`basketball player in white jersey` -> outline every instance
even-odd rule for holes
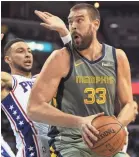
[[[36,79],[32,77],[31,72],[33,62],[33,58],[31,50],[25,42],[21,39],[14,39],[14,40],[10,42],[6,45],[4,50],[5,60],[9,65],[11,69],[11,75],[5,72],[1,73],[2,82],[1,87],[2,85],[2,108],[10,122],[12,128],[14,132],[14,134],[16,138],[16,147],[18,150],[17,157],[24,157],[34,156],[39,157],[48,156],[48,152],[46,151],[47,141],[46,136],[47,138],[48,125],[39,124],[34,122],[30,121],[26,114],[26,109],[29,95],[33,84],[35,80]]]
[[[36,77],[32,77],[31,72],[33,61],[32,51],[24,41],[25,40],[19,39],[15,39],[6,44],[6,45],[4,49],[5,61],[10,67],[11,71],[11,75],[5,72],[1,72],[1,84],[2,90],[1,92],[2,108],[10,122],[12,128],[14,132],[14,134],[16,138],[16,146],[18,150],[16,157],[49,157],[49,148],[47,143],[47,139],[48,125],[40,123],[33,122],[28,118],[26,114],[27,104],[31,89]],[[64,27],[65,31],[61,30],[62,29],[59,30],[60,34],[60,36],[67,35],[66,33],[66,29]]]

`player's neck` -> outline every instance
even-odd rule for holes
[[[33,77],[32,76],[31,72],[25,72],[17,70],[11,70],[11,74],[14,75],[18,75],[23,76],[29,78]]]
[[[97,39],[94,39],[91,44],[90,47],[82,51],[80,51],[81,55],[82,55],[87,58],[87,59],[91,61],[95,61],[96,60],[102,56],[102,43],[101,45]]]

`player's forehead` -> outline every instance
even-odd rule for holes
[[[29,48],[28,44],[22,41],[20,41],[15,43],[10,47],[15,50],[19,48],[29,49],[27,48]]]
[[[88,16],[88,11],[85,9],[77,9],[79,10],[74,10],[70,11],[70,13],[68,17],[68,20],[73,19],[79,17],[84,17]]]

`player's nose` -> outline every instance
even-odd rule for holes
[[[25,57],[31,57],[32,54],[28,51],[25,52]]]
[[[72,31],[75,31],[77,28],[77,26],[75,22],[73,22],[71,26]]]

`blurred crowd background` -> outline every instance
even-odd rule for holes
[[[59,48],[64,47],[59,36],[56,32],[48,30],[39,25],[41,20],[34,14],[34,10],[46,11],[60,17],[65,22],[68,28],[67,17],[69,13],[70,8],[77,3],[82,3],[78,1],[65,2],[67,1],[60,2],[56,1],[55,2],[45,1],[46,2],[32,1],[29,2],[25,1],[1,1],[1,32],[5,34],[4,38],[2,42],[1,61],[1,70],[6,71],[10,73],[10,70],[8,66],[4,61],[3,54],[3,49],[5,44],[10,40],[17,37],[22,38],[28,43],[33,51],[34,59],[34,64],[33,68],[32,73],[35,74],[39,73],[45,61],[52,51]],[[101,17],[101,25],[99,30],[98,37],[100,41],[113,46],[117,48],[121,48],[125,51],[130,63],[131,71],[133,92],[134,98],[139,104],[139,2],[119,2],[106,1],[100,2],[92,2],[86,2],[92,4],[100,11]],[[139,157],[139,117],[138,115],[136,121],[128,126],[129,132],[129,140],[128,153],[133,157]],[[2,111],[1,126],[2,134],[13,150],[15,152],[16,152],[14,136],[9,123],[6,117]]]

